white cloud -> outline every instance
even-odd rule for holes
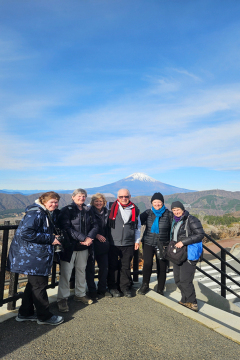
[[[183,69],[179,69],[173,68],[172,70],[180,74],[181,74],[185,75],[198,82],[202,82],[203,80],[199,77],[194,74],[193,74],[188,71]]]
[[[145,168],[157,166],[162,169],[170,169],[191,166],[200,166],[216,169],[233,169],[238,167],[239,152],[238,147],[240,132],[239,120],[240,104],[240,85],[235,84],[219,88],[214,88],[206,90],[198,90],[193,93],[179,91],[169,103],[165,102],[160,93],[157,101],[149,96],[149,89],[137,95],[135,100],[123,98],[114,104],[106,105],[97,109],[72,116],[60,115],[42,119],[43,114],[56,109],[60,102],[57,95],[37,98],[33,96],[13,103],[7,103],[2,112],[3,132],[0,148],[1,156],[0,166],[4,169],[14,169],[41,168],[46,169],[50,166],[58,167],[85,166],[95,166],[127,168],[140,165]],[[18,119],[19,123],[19,129],[32,118],[36,119],[37,136],[33,139],[29,134],[17,133],[11,126],[11,118]]]

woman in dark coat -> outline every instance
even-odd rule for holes
[[[145,295],[149,290],[149,284],[152,271],[153,259],[154,255],[156,256],[158,283],[157,292],[162,295],[164,290],[165,285],[168,262],[162,258],[163,248],[167,246],[170,240],[170,234],[172,219],[172,213],[165,207],[163,195],[160,193],[156,193],[151,197],[152,208],[145,211],[140,215],[141,225],[147,225],[142,239],[143,247],[143,258],[144,262],[143,269],[143,280],[141,288],[136,292],[141,295]]]
[[[172,202],[171,208],[173,212],[174,216],[172,224],[171,233],[171,240],[176,241],[176,247],[178,248],[187,247],[192,244],[201,244],[204,236],[204,231],[200,221],[195,217],[189,214],[188,210],[185,210],[184,205],[180,201]],[[173,264],[174,277],[176,285],[180,289],[181,293],[181,300],[179,303],[189,308],[194,311],[198,311],[198,307],[196,297],[196,295],[193,283],[194,275],[196,270],[196,266],[200,253],[195,259],[190,259],[189,253],[186,248],[186,252],[188,252],[187,259],[183,263],[179,265]],[[194,247],[197,248],[198,246]]]
[[[100,193],[96,193],[96,194],[92,196],[90,204],[93,211],[98,224],[98,232],[93,242],[94,246],[94,253],[93,260],[89,259],[86,271],[87,273],[87,282],[89,290],[89,294],[92,298],[99,297],[104,297],[106,292],[108,269],[109,238],[108,217],[108,210],[106,206],[107,202],[104,195]],[[98,273],[98,281],[97,290],[94,282],[95,266],[95,261],[96,260],[99,268]]]
[[[57,325],[63,322],[63,318],[52,314],[49,310],[49,303],[46,288],[48,284],[48,276],[51,272],[54,252],[54,245],[59,245],[58,236],[54,235],[54,228],[52,223],[56,222],[57,211],[56,211],[60,197],[58,194],[52,191],[42,194],[34,204],[27,207],[26,214],[20,223],[10,246],[8,261],[8,270],[14,273],[26,274],[28,277],[28,282],[25,289],[22,300],[22,304],[20,308],[16,320],[20,322],[29,320],[32,321],[37,321],[38,324],[44,324]],[[34,305],[36,310],[36,315],[34,312]]]

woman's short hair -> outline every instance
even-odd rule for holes
[[[86,190],[79,188],[75,190],[74,190],[72,194],[72,197],[74,197],[78,194],[80,193],[85,195],[87,198],[87,194]]]
[[[53,199],[57,199],[59,202],[60,198],[60,195],[57,193],[53,191],[48,191],[50,192],[46,192],[42,194],[39,198],[39,201],[43,206],[48,200]]]
[[[97,194],[92,195],[90,205],[92,206],[94,205],[94,201],[98,199],[102,199],[104,204],[103,206],[106,206],[107,202],[107,201],[104,195],[100,193],[95,193]]]

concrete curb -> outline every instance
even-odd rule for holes
[[[197,313],[183,306],[172,300],[167,297],[171,294],[171,298],[178,297],[180,301],[180,294],[176,292],[170,294],[166,293],[166,296],[162,296],[154,291],[151,290],[145,295],[153,300],[158,302],[187,317],[209,328],[239,344],[240,344],[240,328],[239,317],[228,313],[222,310],[217,309],[210,305],[206,304],[202,301],[198,300],[200,311]]]

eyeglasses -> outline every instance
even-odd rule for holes
[[[128,199],[129,197],[129,195],[125,196],[120,196],[118,197],[119,199],[126,198]]]

